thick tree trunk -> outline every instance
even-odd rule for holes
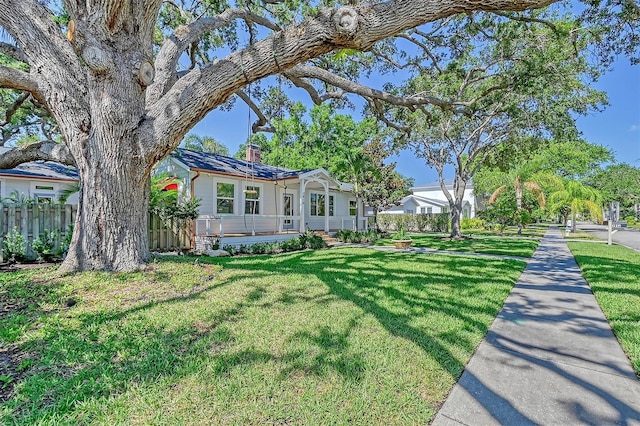
[[[452,207],[451,214],[451,232],[450,237],[457,239],[462,238],[461,225],[462,211],[461,204],[456,202]]]
[[[149,177],[143,168],[139,168],[130,161],[120,161],[116,158],[102,158],[101,167],[81,170],[82,189],[78,215],[75,225],[74,236],[67,256],[61,268],[62,271],[95,270],[128,271],[141,269],[149,259],[147,232],[147,211],[149,195]]]
[[[461,224],[462,214],[462,209],[465,187],[466,189],[466,179],[458,175],[454,179],[453,197],[450,201],[451,217],[451,232],[450,237],[456,239],[462,238]]]
[[[91,127],[85,144],[71,144],[70,148],[79,171],[81,186],[79,210],[73,239],[67,257],[62,266],[63,271],[90,270],[132,271],[142,268],[149,259],[147,214],[148,210],[151,163],[143,145],[151,136],[138,126],[145,115],[145,87],[141,84],[138,71],[143,58],[142,49],[134,44],[128,52],[119,52],[105,44],[93,46],[95,64],[90,64],[87,74],[88,94],[91,116]]]

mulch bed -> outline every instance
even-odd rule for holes
[[[6,262],[4,263],[0,263],[0,273],[13,272],[32,269],[45,268],[50,266],[59,264],[61,262],[46,262],[24,263]]]

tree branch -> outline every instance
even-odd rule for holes
[[[0,155],[0,169],[8,169],[13,168],[21,164],[32,161],[50,161],[72,166],[75,166],[75,161],[65,144],[58,143],[48,140],[43,141],[15,148]]]
[[[314,103],[314,104],[319,105],[325,101],[329,99],[340,99],[345,93],[344,91],[326,92],[324,95],[320,95],[313,85],[309,83],[305,80],[289,73],[282,74],[289,79],[295,86],[300,88],[306,91],[309,95]]]
[[[272,133],[276,131],[272,126],[266,126],[269,122],[269,120],[264,114],[255,102],[254,103],[247,94],[241,90],[238,90],[234,93],[243,100],[257,116],[258,120],[252,124],[252,133],[261,132],[267,132]]]
[[[8,107],[6,111],[4,120],[0,121],[0,127],[4,126],[9,123],[10,123],[12,118],[15,113],[25,101],[29,98],[30,94],[29,92],[24,92],[16,98],[12,105]]]
[[[35,66],[39,65],[46,67],[45,61],[54,57],[64,64],[66,70],[71,68],[70,73],[74,73],[80,70],[74,66],[79,64],[75,53],[55,22],[51,13],[42,3],[35,0],[2,0],[3,5],[0,9],[0,25],[13,37],[24,57],[30,65]],[[74,74],[75,80],[79,77]]]
[[[27,59],[23,52],[17,47],[5,42],[0,42],[0,53],[4,54],[18,61],[22,62],[27,63]]]
[[[352,93],[365,97],[374,98],[394,105],[411,107],[429,104],[438,106],[445,109],[450,109],[454,106],[463,104],[449,102],[438,98],[427,96],[414,96],[404,97],[395,95],[360,84],[339,76],[318,67],[299,65],[286,72],[285,75],[300,78],[314,78],[325,82],[331,85]]]
[[[407,34],[399,34],[397,37],[407,40],[421,48],[426,55],[430,58],[433,64],[434,68],[440,73],[442,73],[442,69],[439,65],[437,60],[428,47],[423,43]]]
[[[156,73],[154,82],[147,90],[147,103],[151,104],[161,98],[177,79],[176,69],[178,61],[183,52],[206,33],[228,25],[236,19],[240,19],[258,24],[275,31],[281,30],[278,26],[265,18],[246,10],[238,9],[228,9],[217,16],[200,18],[190,24],[178,27],[170,37],[164,42],[156,59],[155,64]]]
[[[24,90],[34,94],[39,95],[38,90],[38,85],[39,79],[32,75],[14,68],[0,65],[0,87],[9,88],[20,90]]]
[[[410,126],[402,125],[398,123],[392,121],[387,118],[384,112],[382,105],[379,100],[369,98],[365,100],[367,100],[371,108],[376,115],[377,119],[385,124],[389,127],[394,129],[402,133],[410,134],[411,130],[412,130]]]
[[[533,23],[539,23],[545,25],[551,29],[552,31],[557,32],[557,27],[551,22],[547,20],[537,18],[521,16],[522,15],[513,15],[508,13],[502,12],[496,12],[498,11],[492,13],[515,21]]]

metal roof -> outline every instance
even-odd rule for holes
[[[36,161],[22,164],[12,169],[0,169],[0,175],[23,178],[42,178],[49,179],[72,180],[78,180],[79,176],[76,168],[56,163],[50,162]]]
[[[288,178],[297,177],[306,171],[296,171],[255,162],[253,163],[247,161],[225,156],[190,150],[182,148],[178,148],[169,155],[184,164],[191,169],[196,169],[209,172],[213,172],[244,177],[251,177],[269,180],[287,179]]]

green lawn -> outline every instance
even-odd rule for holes
[[[445,398],[487,330],[524,267],[524,262],[495,259],[381,252],[367,249],[344,248],[277,255],[201,260],[199,266],[190,258],[172,258],[152,264],[150,271],[131,274],[86,273],[61,277],[52,269],[0,274],[0,339],[11,355],[10,369],[5,369],[4,390],[13,388],[12,397],[0,406],[0,424],[427,424]]]
[[[565,239],[576,239],[587,240],[598,241],[601,239],[585,231],[582,231],[578,230],[575,232],[569,232],[568,234],[563,230],[562,229],[562,233]]]
[[[477,235],[472,237],[459,240],[452,240],[448,238],[443,234],[410,234],[413,241],[413,247],[464,252],[471,252],[488,254],[505,255],[525,257],[531,257],[539,244],[539,240],[535,239],[522,239],[511,237],[506,237],[482,235]],[[377,241],[376,245],[392,245],[392,238],[388,238]]]
[[[599,303],[626,353],[630,358],[636,372],[640,375],[640,253],[621,246],[589,243],[583,242],[569,242],[568,244],[583,272],[583,276],[589,283]]]

